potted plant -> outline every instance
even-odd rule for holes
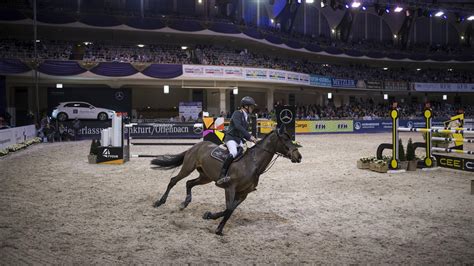
[[[388,170],[388,164],[386,161],[382,160],[375,160],[370,163],[370,170],[381,173],[386,173]]]
[[[89,152],[88,159],[89,163],[94,164],[97,162],[98,147],[100,146],[100,142],[97,140],[92,140],[91,146],[90,149],[90,154]]]
[[[411,138],[410,138],[407,145],[406,156],[407,162],[408,160],[408,165],[407,170],[410,171],[416,171],[418,163],[418,159],[415,154],[415,151],[413,143]]]
[[[360,158],[357,162],[357,168],[362,169],[369,169],[370,167],[370,163],[374,161],[375,159],[376,158],[372,156],[370,157],[364,157]]]
[[[406,170],[408,166],[408,163],[406,159],[405,150],[401,139],[399,139],[399,150],[398,154],[399,158],[398,158],[400,162],[399,163],[399,169],[404,169]]]

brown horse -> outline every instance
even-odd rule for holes
[[[209,212],[204,213],[203,219],[216,219],[223,217],[215,232],[219,235],[222,235],[223,228],[237,206],[242,203],[250,192],[255,191],[259,181],[259,177],[265,170],[271,161],[275,154],[277,154],[289,159],[294,163],[301,162],[302,157],[298,150],[297,146],[292,142],[288,133],[283,128],[278,130],[274,130],[252,147],[248,149],[241,159],[233,163],[230,167],[229,171],[230,181],[219,187],[225,188],[226,206],[225,211],[213,213]],[[159,169],[171,169],[183,165],[178,175],[171,178],[166,191],[160,199],[154,203],[154,207],[158,207],[165,203],[171,189],[175,186],[177,182],[186,177],[196,169],[200,174],[198,178],[187,181],[186,185],[187,193],[185,201],[181,203],[180,208],[182,210],[188,206],[192,198],[191,191],[194,186],[199,185],[203,185],[217,180],[223,163],[211,157],[211,152],[217,145],[210,142],[204,141],[196,144],[188,150],[178,155],[163,155],[151,161],[153,165],[157,165]]]

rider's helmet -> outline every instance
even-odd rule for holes
[[[256,102],[255,101],[252,97],[248,96],[246,96],[242,98],[241,102],[241,106],[255,106],[253,107],[257,106]]]

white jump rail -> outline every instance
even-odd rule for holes
[[[458,150],[456,149],[446,148],[432,147],[432,150],[435,151],[441,151],[449,153],[456,153],[465,154],[474,155],[474,151]]]
[[[457,142],[474,143],[474,139],[462,139],[450,138],[436,137],[432,137],[432,140],[440,141]]]

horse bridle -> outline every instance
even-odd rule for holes
[[[271,154],[275,154],[278,156],[277,158],[280,156],[289,159],[291,159],[291,154],[298,149],[295,147],[289,147],[285,142],[280,139],[280,134],[279,136],[277,132],[278,140],[282,142],[283,144],[288,150],[287,154],[284,154],[276,151],[276,150],[273,152],[266,149],[260,145],[257,145],[260,143],[256,143],[255,146],[256,147],[261,149]],[[290,135],[287,132],[283,133],[287,135],[289,139],[291,139]]]

